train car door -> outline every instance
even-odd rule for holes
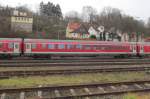
[[[14,53],[19,53],[19,43],[14,43]]]
[[[26,43],[26,52],[29,53],[31,52],[31,43]]]
[[[139,50],[141,51],[139,51],[141,55],[142,54],[144,53],[144,47],[141,43]]]
[[[132,48],[133,53],[136,53],[136,44],[134,44],[133,43]]]

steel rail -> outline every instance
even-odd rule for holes
[[[135,81],[117,82],[101,83],[97,83],[81,84],[63,85],[59,85],[43,86],[36,87],[22,88],[16,88],[4,89],[0,89],[1,98],[3,96],[5,98],[7,97],[6,94],[14,93],[18,93],[21,98],[24,99],[24,98],[28,92],[34,92],[38,93],[35,95],[39,97],[42,99],[70,99],[79,98],[95,96],[113,95],[115,95],[127,93],[145,92],[149,92],[150,90],[150,80],[144,80],[140,81]],[[46,92],[51,93],[53,92],[55,94],[52,97],[44,96],[45,91]],[[82,90],[85,90],[80,93],[78,92]],[[66,92],[68,93],[65,93]]]
[[[33,63],[33,62],[37,63],[38,61],[38,63],[43,62],[51,63],[58,62],[69,62],[67,63],[74,62],[88,62],[86,61],[91,62],[119,62],[117,61],[124,62],[138,62],[139,61],[144,62],[142,61],[146,62],[144,61],[149,61],[150,59],[145,58],[147,59],[83,59],[69,60],[62,60],[64,59],[56,60],[33,60],[35,59],[29,60],[0,60],[0,63]]]
[[[94,66],[98,65],[96,66],[103,65],[142,65],[146,64],[144,65],[150,64],[150,62],[149,61],[141,62],[137,62],[139,61],[135,62],[79,62],[65,63],[55,63],[43,62],[45,63],[42,62],[38,63],[40,62],[26,63],[0,63],[0,67],[32,67],[36,66],[34,67],[39,66],[43,66],[41,67],[48,66],[92,66],[96,65]]]
[[[61,70],[59,69],[55,70],[57,69],[53,70],[22,70],[14,71],[16,70],[12,71],[0,71],[0,78],[7,78],[16,76],[20,77],[18,76],[43,76],[50,75],[65,74],[74,74],[89,73],[95,73],[110,72],[123,72],[136,71],[134,72],[141,71],[146,71],[146,72],[150,71],[150,66],[145,66],[139,67],[140,66],[136,67],[109,67],[103,68],[105,67],[99,68],[85,68],[79,69],[81,68],[77,69],[65,69]]]

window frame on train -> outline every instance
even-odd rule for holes
[[[8,47],[9,49],[13,49],[14,47],[14,43],[10,42],[12,43],[8,43]]]
[[[55,45],[53,44],[48,44],[48,49],[54,49],[55,47]]]

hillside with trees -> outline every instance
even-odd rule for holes
[[[129,33],[129,34],[133,32],[140,33],[144,33],[145,36],[149,36],[150,30],[150,17],[147,23],[142,20],[139,20],[122,12],[121,10],[116,8],[106,7],[100,12],[99,12],[94,8],[90,6],[84,6],[82,10],[82,13],[80,13],[76,11],[71,11],[65,14],[61,11],[61,8],[59,4],[54,4],[51,2],[46,2],[48,3],[41,2],[39,5],[39,10],[38,8],[36,13],[25,6],[18,6],[14,8],[7,6],[0,6],[0,36],[3,37],[22,37],[39,38],[64,39],[66,39],[65,36],[66,29],[68,22],[76,22],[93,24],[98,25],[102,25],[104,26],[106,31],[113,31],[114,33],[118,30],[120,31]],[[10,15],[10,11],[14,9],[17,9],[30,12],[33,14],[33,32],[31,33],[25,33],[22,31],[18,31],[16,32],[9,30],[10,25],[9,20]]]

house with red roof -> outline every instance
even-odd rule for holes
[[[66,38],[80,39],[85,39],[90,37],[88,36],[90,36],[88,32],[88,27],[87,29],[85,25],[84,27],[84,24],[75,22],[72,22],[68,23],[68,25],[66,31]]]

